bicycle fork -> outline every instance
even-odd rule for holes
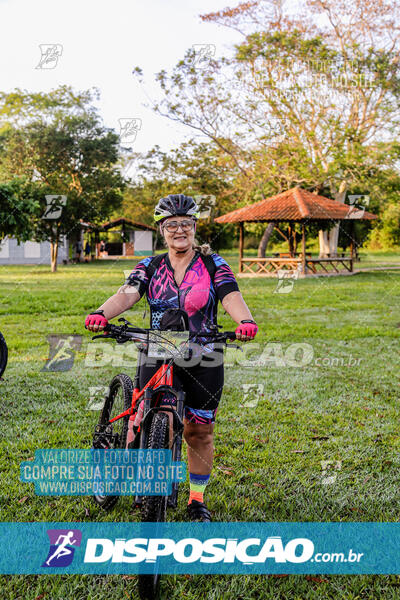
[[[144,415],[141,422],[140,443],[139,447],[142,451],[147,448],[148,438],[150,430],[153,413],[160,412],[172,413],[173,427],[172,461],[176,462],[181,460],[182,438],[182,434],[184,427],[182,420],[185,392],[181,391],[175,391],[171,386],[163,385],[156,388],[146,388],[144,395]],[[176,400],[176,407],[170,406],[156,407],[152,406],[154,397],[160,393],[168,393],[173,395]],[[168,499],[168,507],[176,508],[177,504],[178,482],[173,482],[171,494]],[[141,504],[142,500],[142,496],[137,495],[135,498],[135,504]]]

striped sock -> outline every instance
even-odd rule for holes
[[[189,473],[190,487],[190,494],[188,502],[189,505],[193,499],[203,503],[203,495],[210,478],[210,474],[206,475],[199,474]]]

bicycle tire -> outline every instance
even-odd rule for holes
[[[8,350],[6,342],[4,337],[0,332],[0,378],[1,378],[5,370],[7,364],[8,358]]]
[[[167,413],[159,412],[154,415],[151,424],[147,447],[149,449],[169,449],[169,419]],[[165,522],[168,496],[144,496],[142,501],[141,514],[141,522]],[[143,600],[158,600],[161,574],[139,574],[138,579],[138,583],[139,597]]]
[[[131,378],[125,374],[118,374],[112,380],[110,384],[108,393],[105,400],[99,421],[99,426],[106,426],[111,418],[130,408],[132,403],[133,385]],[[114,428],[118,434],[118,439],[114,445],[110,445],[110,448],[125,449],[128,430],[129,415],[120,419],[113,424],[113,432]],[[115,506],[118,501],[120,496],[103,496],[99,494],[93,494],[94,501],[105,510],[110,510]],[[115,402],[121,389],[121,394],[119,402]]]

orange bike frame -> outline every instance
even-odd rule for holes
[[[131,407],[122,413],[109,420],[109,424],[126,416],[131,416],[135,410],[136,406],[138,406],[138,402],[144,394],[145,390],[149,387],[156,388],[165,385],[172,386],[173,378],[173,365],[172,362],[169,364],[162,364],[160,367],[142,389],[136,388],[133,391]]]

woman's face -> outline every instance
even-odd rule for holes
[[[166,219],[162,222],[161,227],[162,233],[165,239],[168,248],[182,252],[191,249],[194,243],[195,227],[194,229],[195,222],[191,217],[185,216],[174,216]]]

